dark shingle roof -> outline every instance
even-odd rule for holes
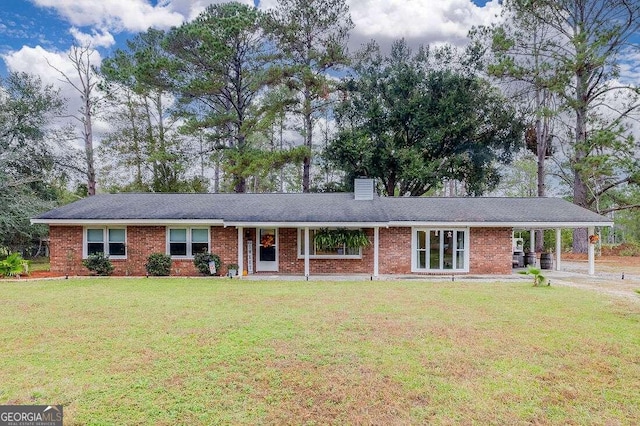
[[[352,193],[292,194],[192,194],[123,193],[93,196],[42,214],[38,219],[214,219],[229,221],[290,222],[311,222],[331,220],[338,222],[387,220],[373,204],[378,204],[378,200],[368,201],[354,201]]]
[[[401,222],[497,223],[513,224],[522,223],[571,223],[610,224],[611,220],[561,199],[551,198],[484,198],[376,197],[368,201],[353,200],[353,193],[275,194],[192,194],[122,193],[92,196],[68,205],[49,211],[35,218],[36,222],[55,222],[61,220],[219,220],[227,222],[337,223],[344,222],[361,222],[378,223]]]
[[[516,222],[525,223],[548,222],[611,222],[610,219],[559,198],[507,198],[487,197],[465,198],[402,197],[400,198],[386,198],[382,199],[384,207],[392,221],[463,222]]]

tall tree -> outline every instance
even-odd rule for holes
[[[195,19],[169,32],[164,44],[165,48],[179,60],[178,72],[175,76],[175,89],[181,99],[183,113],[187,120],[184,130],[194,134],[201,132],[229,150],[241,153],[251,150],[250,136],[258,130],[262,111],[257,104],[258,96],[268,81],[268,43],[264,36],[261,23],[262,15],[257,9],[235,2],[210,6]],[[238,192],[246,192],[246,179],[242,174],[234,173],[232,177],[234,190]],[[233,163],[238,157],[233,154],[226,157]]]
[[[302,120],[304,143],[310,154],[303,161],[303,192],[309,192],[311,180],[310,175],[313,147],[313,136],[314,126],[322,109],[326,107],[332,84],[327,73],[349,63],[347,49],[348,33],[353,27],[346,0],[279,0],[274,10],[270,12],[271,22],[270,27],[275,43],[281,54],[281,76],[288,87],[296,93],[296,104],[292,109]]]
[[[77,114],[71,116],[81,124],[81,137],[84,143],[85,165],[83,170],[87,180],[88,196],[95,195],[96,191],[96,176],[94,155],[93,132],[93,117],[99,102],[96,91],[96,86],[98,82],[97,74],[94,67],[95,65],[92,61],[92,57],[97,52],[89,45],[82,46],[73,45],[68,55],[68,58],[73,67],[75,75],[70,75],[57,68],[49,63],[49,65],[61,75],[63,81],[65,82],[77,92],[82,102]]]
[[[31,227],[29,218],[55,206],[55,192],[48,183],[52,177],[56,164],[56,154],[59,150],[50,143],[51,135],[48,129],[54,117],[61,114],[64,104],[58,90],[43,84],[39,78],[23,73],[12,73],[0,81],[0,248],[7,248],[13,251],[25,248],[33,239],[46,235],[46,227]]]
[[[638,87],[621,83],[619,79],[620,63],[633,38],[640,35],[640,3],[626,0],[509,0],[508,7],[533,25],[544,28],[544,39],[540,40],[537,51],[528,53],[544,59],[547,72],[541,83],[561,99],[564,111],[572,116],[567,132],[565,152],[570,173],[566,175],[572,187],[573,203],[603,213],[615,209],[634,207],[602,202],[609,195],[622,186],[639,184],[637,147],[624,120],[640,107]],[[514,38],[506,37],[501,40],[498,60],[507,69],[514,60],[518,44]],[[587,249],[586,229],[574,230],[574,251],[583,252]]]
[[[383,56],[378,46],[373,44],[363,52],[354,66],[354,75],[345,82],[346,89],[345,100],[337,111],[339,134],[327,149],[327,156],[346,172],[348,181],[357,174],[379,178],[387,195],[422,195],[439,187],[446,178],[465,182],[467,194],[478,195],[494,188],[499,179],[498,162],[508,161],[522,134],[522,126],[514,110],[506,105],[502,96],[485,81],[474,76],[453,72],[433,65],[434,58],[428,50],[421,48],[415,55],[401,39],[395,42],[388,56]]]
[[[161,192],[178,192],[192,189],[192,182],[188,182],[184,176],[187,165],[182,140],[176,130],[176,121],[171,115],[172,96],[168,89],[166,75],[170,68],[171,59],[161,46],[164,36],[164,31],[151,29],[127,41],[127,50],[118,50],[110,57],[104,60],[101,67],[101,73],[105,80],[101,86],[111,106],[110,120],[113,124],[112,129],[102,141],[101,149],[108,150],[116,166],[133,167],[133,179],[129,181],[128,187],[134,190]]]
[[[474,28],[470,34],[471,38],[479,44],[478,48],[482,49],[482,45],[490,47],[489,62],[487,69],[490,76],[498,78],[507,96],[512,97],[527,117],[527,129],[525,135],[525,146],[536,156],[537,176],[537,191],[529,196],[536,195],[540,197],[546,196],[546,188],[547,172],[546,161],[553,151],[552,140],[553,118],[559,114],[556,97],[550,89],[555,76],[550,63],[554,60],[543,54],[551,29],[543,25],[539,25],[538,19],[532,18],[526,11],[526,7],[533,7],[531,3],[507,1],[503,3],[502,14],[503,20],[491,27]],[[543,251],[543,232],[539,229],[536,233],[536,251]]]
[[[546,196],[545,183],[546,174],[545,160],[552,149],[551,118],[558,112],[554,105],[554,97],[549,87],[555,76],[549,62],[553,60],[542,53],[551,31],[547,26],[541,25],[525,11],[526,7],[524,2],[516,1],[507,1],[503,3],[502,14],[503,20],[494,26],[474,28],[469,35],[478,44],[478,48],[483,50],[482,45],[489,47],[491,53],[487,69],[490,76],[499,78],[505,93],[516,101],[528,117],[527,130],[525,137],[526,146],[537,156],[537,196]]]

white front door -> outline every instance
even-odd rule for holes
[[[278,236],[276,228],[258,228],[258,237],[256,243],[257,247],[256,252],[256,271],[271,271],[273,272],[278,271]]]

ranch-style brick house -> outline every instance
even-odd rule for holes
[[[596,227],[613,225],[610,219],[561,199],[551,198],[484,198],[380,197],[374,194],[372,179],[357,179],[354,193],[275,194],[190,194],[130,193],[96,195],[50,211],[32,219],[33,223],[49,224],[50,230],[50,259],[52,272],[70,275],[87,275],[88,271],[81,263],[91,253],[102,252],[108,255],[115,267],[115,275],[145,275],[146,258],[153,253],[166,253],[172,257],[172,275],[196,275],[192,255],[203,251],[219,254],[224,265],[235,264],[248,274],[289,274],[307,276],[318,274],[366,274],[371,276],[405,274],[512,274],[513,230],[556,229],[558,236],[561,228],[589,228],[590,236]],[[359,229],[365,232],[372,244],[360,249],[341,247],[319,250],[314,243],[314,234],[324,228]],[[593,248],[590,244],[590,272],[593,273]],[[560,267],[559,244],[555,261],[556,268]]]

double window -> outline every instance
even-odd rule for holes
[[[114,258],[126,258],[126,228],[86,228],[84,238],[85,241],[83,257],[99,253],[102,253],[106,256]]]
[[[468,229],[414,229],[413,236],[413,254],[412,265],[414,271],[467,271],[469,267],[468,262]]]
[[[309,229],[309,240],[310,244],[309,253],[310,258],[347,258],[358,259],[362,257],[362,248],[350,248],[343,244],[330,248],[319,248],[315,243],[315,234],[320,230],[314,229]],[[298,229],[298,258],[303,258],[305,253],[305,248],[304,229]]]
[[[167,239],[168,253],[173,257],[192,257],[196,254],[209,252],[210,247],[209,228],[169,228],[167,235],[168,235]]]

